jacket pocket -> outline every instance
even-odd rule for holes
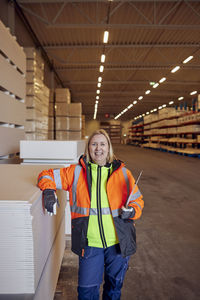
[[[136,245],[136,230],[132,220],[124,220],[118,217],[117,216],[114,220],[115,226],[119,241],[121,252],[123,257],[126,257],[131,255],[135,253],[136,251],[137,246]]]
[[[82,249],[84,249],[87,244],[87,230],[88,218],[86,217],[82,218],[72,219],[72,236],[71,241],[72,239],[72,251],[77,254],[80,255],[82,255]]]

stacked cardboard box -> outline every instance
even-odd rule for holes
[[[16,40],[10,33],[9,28],[8,30],[0,20],[0,34],[1,38],[0,53],[0,134],[1,138],[0,147],[0,159],[8,159],[12,156],[19,152],[19,143],[21,139],[24,139],[25,113],[25,83],[26,63],[26,59],[25,54],[23,50],[16,41]]]
[[[71,94],[69,89],[67,88],[56,88],[55,93],[56,101],[57,103],[61,103],[63,102],[69,104],[71,103]]]
[[[82,139],[84,139],[86,135],[85,126],[85,115],[82,115],[82,120],[81,118],[82,123],[81,128],[82,133],[81,136],[82,134]]]
[[[81,120],[82,110],[82,104],[80,103],[69,103],[71,104],[66,103],[56,102],[56,139],[59,140],[77,140],[81,139],[81,128],[82,124]]]
[[[27,57],[26,63],[27,67],[26,90],[26,124],[25,128],[26,134],[26,138],[29,140],[44,140],[48,138],[48,124],[49,102],[49,88],[43,83],[44,77],[44,63],[42,58],[39,52],[34,48],[25,48],[26,57]]]

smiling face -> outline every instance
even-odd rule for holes
[[[108,151],[109,153],[109,147],[108,142],[106,138],[103,134],[95,134],[91,139],[89,145],[89,152],[93,162],[101,166],[105,165],[107,161]]]

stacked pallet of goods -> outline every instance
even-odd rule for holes
[[[29,140],[46,140],[48,137],[48,123],[49,101],[49,89],[44,83],[44,62],[39,52],[34,48],[25,48],[27,68],[26,79],[26,127],[25,125],[26,139]]]
[[[81,133],[82,123],[82,103],[71,103],[71,98],[69,89],[65,88],[59,88],[55,90],[55,94],[54,96],[52,92],[49,114],[50,121],[49,124],[49,139],[64,140],[80,140],[82,137]],[[55,101],[53,100],[55,96]]]
[[[83,139],[84,139],[86,135],[85,126],[85,115],[82,115],[82,123],[81,128],[82,134],[81,132],[82,138]]]
[[[0,34],[1,38],[0,53],[0,123],[0,134],[1,138],[0,149],[0,160],[8,159],[14,156],[19,152],[19,144],[20,140],[24,139],[25,111],[25,83],[26,63],[26,59],[25,54],[22,47],[18,44],[14,36],[11,35],[9,29],[8,30],[0,20]]]

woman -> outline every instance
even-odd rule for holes
[[[69,191],[72,222],[72,251],[79,256],[78,297],[79,300],[99,299],[99,289],[103,279],[104,274],[103,299],[120,299],[123,282],[128,265],[130,255],[135,253],[136,249],[136,241],[134,221],[140,217],[144,205],[142,196],[137,186],[134,187],[135,181],[130,171],[126,169],[124,163],[115,159],[110,139],[106,132],[101,129],[94,132],[88,139],[86,146],[84,155],[80,157],[79,164],[70,166],[66,168],[46,170],[40,173],[38,180],[38,186],[43,191],[44,197],[44,205],[48,212],[53,213],[53,207],[57,201],[55,194],[56,189],[63,189]],[[124,206],[133,188],[133,192],[128,207]]]

